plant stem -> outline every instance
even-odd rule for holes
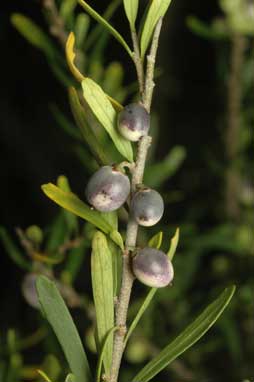
[[[144,75],[143,64],[141,60],[140,51],[137,33],[136,34],[136,30],[131,30],[131,34],[133,45],[134,52],[133,59],[136,69],[139,86],[139,89],[141,97],[143,97],[144,87]]]
[[[122,283],[116,311],[116,324],[120,329],[115,334],[114,338],[112,364],[110,378],[110,382],[117,382],[122,358],[124,350],[124,340],[127,329],[126,327],[127,315],[131,292],[133,283],[135,278],[131,269],[131,255],[136,246],[138,230],[138,224],[130,216],[129,218],[126,235],[126,246],[123,255],[122,278]],[[143,66],[137,42],[137,34],[133,35],[134,39],[133,44],[134,44],[135,60],[134,60],[138,76],[141,99],[141,101],[145,108],[150,112],[150,108],[151,104],[154,85],[153,79],[154,73],[155,60],[157,52],[159,35],[161,30],[162,19],[160,19],[155,29],[150,52],[147,61],[147,69],[145,83],[143,76]],[[136,186],[142,183],[147,155],[150,144],[151,146],[152,138],[147,135],[141,138],[139,142],[135,166],[132,173],[132,195],[136,190]]]
[[[67,39],[68,35],[65,29],[65,27],[64,22],[59,13],[55,3],[55,0],[44,0],[43,2],[43,6],[46,10],[50,25],[50,33],[55,37],[56,37],[64,49]]]
[[[147,57],[147,65],[146,76],[145,89],[144,94],[143,103],[149,113],[150,111],[151,103],[152,99],[153,91],[155,85],[154,80],[154,75],[155,61],[158,47],[159,39],[160,34],[162,25],[162,18],[160,18],[156,26],[154,34],[150,52],[148,56]]]
[[[231,58],[231,65],[228,83],[228,122],[225,137],[227,166],[226,177],[225,203],[226,213],[229,219],[237,220],[240,212],[238,200],[240,181],[240,176],[239,172],[236,168],[236,161],[238,156],[239,144],[239,137],[241,126],[241,100],[242,96],[241,81],[241,74],[244,57],[244,52],[246,41],[244,37],[236,34],[232,37]]]

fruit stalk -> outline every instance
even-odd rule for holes
[[[131,252],[136,246],[138,228],[138,224],[129,216],[129,221],[127,226],[125,251],[123,253],[122,280],[121,288],[118,301],[116,308],[116,326],[119,326],[120,330],[116,331],[114,338],[112,362],[110,377],[109,382],[117,382],[119,373],[120,366],[124,349],[124,343],[125,335],[127,330],[126,326],[127,314],[134,277],[131,268]],[[150,112],[153,91],[154,89],[154,70],[160,32],[162,24],[162,17],[156,25],[149,55],[147,61],[147,66],[145,84],[138,77],[141,100],[142,105]],[[152,140],[151,136],[145,135],[140,139],[137,154],[135,166],[132,173],[132,179],[131,186],[132,194],[136,189],[136,185],[142,184],[147,154],[148,150]],[[141,66],[143,74],[143,65],[139,50],[134,47],[135,51],[135,62],[137,73],[140,73]]]

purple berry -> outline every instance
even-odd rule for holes
[[[137,103],[133,103],[128,105],[119,113],[118,120],[118,128],[122,136],[128,140],[135,142],[139,140],[143,136],[147,134],[150,126],[150,119],[149,114],[144,107]]]
[[[174,275],[174,272],[172,264],[167,255],[161,251],[150,247],[147,247],[137,252],[139,253],[133,258],[133,272],[139,281],[148,286],[158,288],[167,286],[173,279]]]
[[[124,204],[127,199],[130,192],[130,182],[128,177],[121,172],[117,170],[110,166],[103,166],[91,177],[86,188],[85,192],[88,202],[97,210],[102,212],[106,212],[113,211],[119,208]]]
[[[136,193],[132,199],[131,203],[131,207],[130,207],[132,215],[135,219],[138,224],[144,226],[152,226],[156,224],[161,218],[163,214],[164,210],[164,203],[161,195],[156,191],[148,188],[144,188],[146,189],[141,190]]]

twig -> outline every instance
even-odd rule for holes
[[[112,364],[109,382],[117,382],[119,371],[124,349],[124,339],[126,332],[126,328],[127,314],[134,277],[131,268],[131,255],[136,246],[138,228],[138,224],[130,217],[127,227],[126,240],[126,247],[123,253],[122,282],[119,298],[119,301],[116,308],[116,325],[121,329],[116,332],[114,338]],[[157,53],[158,42],[162,20],[159,20],[155,30],[147,65],[148,83],[146,78],[146,84],[143,94],[144,80],[141,74],[141,67],[143,72],[143,65],[139,51],[135,45],[137,41],[135,36],[133,43],[134,45],[135,59],[134,61],[137,69],[140,92],[142,102],[149,112],[150,108],[154,86],[152,86],[156,53]],[[135,191],[137,185],[142,183],[147,154],[152,139],[149,135],[141,137],[137,152],[136,163],[132,173],[132,195]]]
[[[54,0],[43,0],[43,6],[47,13],[48,19],[49,17],[50,29],[50,33],[55,37],[56,37],[62,46],[65,47],[68,35],[65,29],[64,21],[63,20],[59,14],[59,13]]]
[[[231,65],[228,86],[228,120],[225,138],[225,146],[227,163],[225,199],[227,218],[233,219],[237,219],[240,213],[238,201],[239,191],[240,175],[236,168],[236,163],[239,147],[239,137],[241,125],[241,100],[242,96],[241,79],[241,74],[244,57],[244,52],[246,40],[243,36],[238,35],[234,35],[232,39],[231,56]]]
[[[155,61],[158,47],[159,39],[160,34],[162,25],[162,18],[160,18],[156,26],[152,43],[150,52],[148,56],[147,57],[147,67],[146,74],[145,89],[144,94],[143,103],[147,110],[150,112],[151,103],[154,87],[155,86],[154,79],[154,75]]]
[[[135,64],[137,75],[139,86],[139,90],[141,97],[143,97],[144,89],[144,73],[143,64],[140,56],[140,52],[138,39],[137,35],[136,30],[131,30],[131,34],[133,45],[134,52],[133,59],[133,60]]]

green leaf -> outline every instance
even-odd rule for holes
[[[179,240],[179,229],[178,227],[175,233],[175,234],[171,240],[170,245],[170,247],[167,254],[170,260],[172,261],[175,254],[176,250]]]
[[[122,89],[123,78],[124,74],[123,66],[118,62],[111,62],[107,67],[105,70],[104,75],[104,79],[102,85],[102,87],[107,94],[112,94],[114,97],[118,91]]]
[[[91,375],[86,355],[85,353],[79,336],[70,314],[56,286],[47,278],[43,276],[39,276],[36,283],[39,301],[46,317],[53,329],[60,343],[72,373],[76,376],[77,381],[90,382],[91,380]]]
[[[96,314],[97,334],[100,350],[102,346],[108,332],[114,325],[114,312],[113,279],[111,255],[108,246],[106,238],[101,232],[96,232],[93,239],[92,244],[91,269],[93,294]],[[103,361],[106,374],[109,375],[112,358],[113,342],[113,336],[111,335],[107,342],[104,354],[104,359]]]
[[[87,122],[85,112],[80,103],[79,97],[77,91],[73,87],[69,89],[69,99],[72,112],[76,122],[92,154],[95,158],[99,165],[105,165],[111,162],[110,159],[102,148],[97,139],[94,133]]]
[[[56,252],[59,248],[65,241],[69,239],[69,234],[67,228],[63,209],[61,209],[54,220],[52,222],[48,228],[47,226],[46,235],[47,239],[46,246],[46,253],[52,253]]]
[[[111,24],[110,24],[92,8],[83,0],[78,0],[78,2],[88,14],[92,17],[98,22],[112,34],[116,39],[125,49],[132,59],[133,55],[133,54],[130,48],[124,39],[120,34],[120,33],[113,28]]]
[[[76,39],[76,47],[79,49],[81,49],[85,42],[87,35],[90,23],[90,19],[89,16],[83,13],[81,14],[79,14],[76,19],[74,32]]]
[[[71,283],[73,283],[75,280],[82,266],[86,252],[86,250],[88,247],[90,243],[90,241],[89,241],[84,238],[80,244],[77,248],[73,248],[69,253],[68,258],[65,263],[65,271],[68,275]]]
[[[73,22],[75,9],[77,4],[77,1],[75,0],[63,0],[61,3],[59,10],[59,14],[61,18],[65,23],[70,25]]]
[[[78,222],[77,217],[73,214],[65,210],[64,210],[66,222],[67,223],[68,231],[71,233],[75,232],[76,234],[78,231]],[[57,186],[63,191],[67,193],[72,191],[70,187],[69,182],[66,176],[65,176],[62,175],[57,178]]]
[[[110,136],[119,152],[132,163],[133,159],[133,152],[132,148],[131,143],[122,137],[118,132],[116,128],[117,113],[111,104],[106,95],[98,84],[97,84],[92,80],[88,78],[82,81],[83,95],[87,103],[91,109],[93,113],[101,124],[106,130]]]
[[[148,246],[151,247],[158,249],[161,247],[163,236],[163,232],[161,231],[159,232],[150,239],[148,243]]]
[[[65,382],[76,382],[75,376],[72,374],[68,374],[66,377]]]
[[[31,269],[31,264],[25,258],[16,246],[5,228],[0,226],[0,238],[7,253],[14,263],[15,263],[20,267],[25,270],[30,271]]]
[[[125,339],[124,343],[124,347],[125,347],[132,333],[136,327],[144,313],[148,307],[158,289],[156,288],[151,288],[140,308],[136,316],[130,326]]]
[[[194,16],[189,16],[186,21],[187,25],[191,31],[200,37],[204,38],[208,40],[218,40],[227,38],[229,36],[229,32],[225,30],[227,29],[225,28],[220,28],[220,31],[219,29],[215,27],[219,24],[209,25],[208,25]]]
[[[133,381],[138,382],[146,382],[150,380],[174,360],[180,355],[197,342],[210,328],[216,321],[222,313],[230,301],[235,291],[235,285],[225,289],[223,293],[200,314],[194,322],[190,325],[172,342],[166,347],[133,378]]]
[[[135,23],[137,15],[139,3],[139,0],[123,0],[124,4],[125,12],[130,24],[131,30],[135,30]]]
[[[114,230],[110,232],[110,235],[109,235],[112,240],[123,250],[124,250],[124,246],[123,239],[121,235],[118,231]]]
[[[39,27],[29,18],[19,13],[16,13],[11,16],[11,22],[23,37],[27,40],[34,46],[38,48],[44,52],[47,56],[52,58],[55,54],[55,50],[54,46],[44,31]]]
[[[156,25],[160,18],[164,16],[171,2],[171,0],[153,0],[148,11],[142,32],[141,37],[141,57],[144,58],[145,54],[150,42]]]
[[[118,247],[112,240],[108,240],[108,244],[111,255],[112,266],[113,278],[113,293],[114,297],[118,296],[118,295],[120,291],[122,276],[122,250],[124,250]]]
[[[114,211],[110,212],[101,212],[102,217],[113,227],[114,227],[114,230],[117,230],[118,228],[118,216],[117,211]]]
[[[107,220],[105,220],[100,212],[93,210],[86,204],[79,199],[76,195],[71,192],[65,192],[53,184],[49,183],[42,186],[43,191],[49,198],[62,207],[76,215],[84,219],[103,231],[107,234],[110,234],[115,231],[113,227],[109,224]],[[112,240],[114,240],[119,246],[119,237],[115,238],[114,233]]]
[[[160,162],[156,164],[149,166],[146,171],[144,179],[146,184],[149,184],[150,187],[159,187],[172,176],[173,176],[181,165],[184,160],[186,156],[186,150],[181,146],[175,146],[164,159]]]
[[[104,341],[100,355],[98,361],[96,369],[96,382],[101,382],[101,376],[102,366],[106,351],[108,343],[108,342],[111,338],[113,333],[120,328],[116,326],[117,327],[114,327],[110,330],[109,331],[106,336]]]

